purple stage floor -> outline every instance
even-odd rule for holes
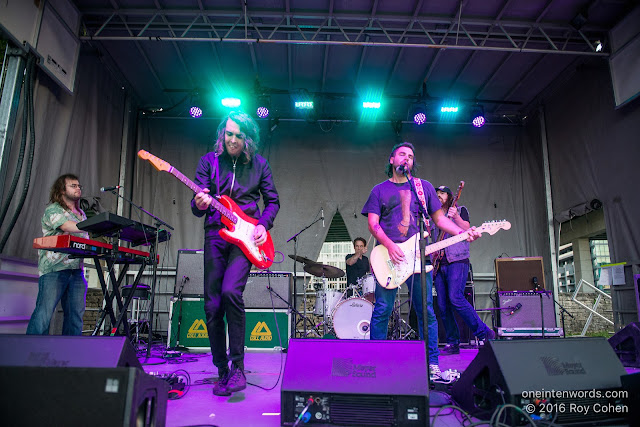
[[[183,397],[168,401],[166,419],[166,426],[217,426],[221,427],[250,426],[281,426],[281,382],[287,354],[277,351],[247,351],[245,358],[245,365],[248,384],[247,389],[227,397],[214,396],[212,392],[213,382],[217,377],[217,371],[212,365],[210,353],[185,353],[180,357],[165,359],[161,358],[162,346],[152,352],[152,357],[145,362],[144,356],[139,359],[147,373],[171,374],[175,372],[183,377],[187,372],[191,383]],[[463,426],[463,414],[450,408],[444,408],[434,421],[434,417],[443,404],[453,404],[448,395],[434,390],[430,395],[431,426]],[[462,348],[460,354],[439,357],[441,370],[453,369],[463,372],[477,355],[478,350],[474,348]],[[314,355],[310,353],[308,362],[309,370],[314,369]],[[626,368],[629,373],[639,372],[638,369]],[[437,388],[446,390],[446,386]],[[473,423],[480,420],[473,418]]]
[[[245,357],[246,373],[248,384],[247,389],[236,393],[229,397],[220,397],[212,394],[212,383],[217,377],[217,370],[212,365],[210,353],[185,353],[182,357],[164,361],[159,357],[152,357],[147,364],[142,356],[140,360],[146,372],[168,374],[181,370],[186,371],[190,377],[191,385],[183,397],[176,400],[169,400],[166,418],[167,426],[180,426],[213,425],[222,427],[233,426],[280,426],[280,395],[281,377],[287,354],[275,351],[248,351]],[[459,355],[441,356],[440,365],[442,370],[451,369],[463,371],[476,356],[477,349],[462,349]],[[433,424],[433,417],[439,408],[434,406],[430,410],[432,418],[432,425],[443,426],[461,426],[462,415],[453,413],[450,409],[444,409]],[[309,355],[309,369],[314,369],[313,355]],[[160,356],[159,350],[151,353]],[[432,402],[436,398],[445,396],[432,396]]]

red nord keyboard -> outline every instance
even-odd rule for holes
[[[37,249],[47,250],[71,254],[78,257],[110,256],[116,253],[114,245],[89,239],[78,237],[71,235],[58,235],[54,236],[43,237],[34,239],[33,247]],[[133,263],[143,258],[149,258],[149,252],[142,251],[118,246],[116,263]]]

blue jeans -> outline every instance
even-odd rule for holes
[[[458,313],[463,320],[469,327],[471,332],[481,340],[485,339],[489,327],[481,321],[474,308],[467,300],[464,295],[464,292],[469,270],[469,264],[464,262],[455,262],[450,264],[441,265],[437,273],[434,284],[438,297],[438,305],[441,315],[441,320],[445,329],[447,342],[448,344],[457,345],[460,341],[460,336],[459,329],[454,316],[454,311]]]
[[[392,289],[386,289],[378,284],[376,280],[375,296],[376,298],[372,315],[371,324],[371,339],[383,340],[387,339],[388,325],[390,316],[392,312],[398,288]],[[429,360],[429,364],[438,364],[438,358],[439,354],[438,345],[438,331],[437,320],[433,309],[432,282],[432,278],[431,273],[427,273],[427,319]],[[416,313],[418,318],[420,338],[424,340],[422,325],[422,302],[420,274],[414,274],[405,283],[408,287]]]
[[[64,317],[62,335],[82,335],[83,319],[86,303],[87,282],[81,269],[69,269],[49,273],[40,276],[38,284],[39,290],[35,308],[29,322],[26,333],[33,335],[48,335],[51,320],[57,304],[61,301]]]

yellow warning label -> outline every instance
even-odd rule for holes
[[[205,323],[203,319],[196,319],[190,327],[187,334],[187,338],[208,338],[208,334]]]
[[[256,324],[251,333],[250,337],[250,341],[272,341],[272,334],[265,321],[260,321],[256,323]]]

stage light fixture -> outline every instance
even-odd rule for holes
[[[190,113],[191,117],[196,118],[198,118],[202,116],[203,112],[201,108],[197,106],[192,106],[190,109]]]
[[[314,104],[313,101],[295,101],[294,106],[295,104],[295,108],[303,110],[311,110],[314,108]]]
[[[269,110],[267,107],[261,106],[259,108],[258,106],[256,113],[258,117],[263,118],[267,118],[269,115]]]
[[[474,127],[481,128],[486,122],[484,115],[484,110],[482,106],[481,105],[477,105],[472,107],[471,112],[471,121]]]
[[[603,48],[603,43],[599,40],[598,39],[595,43],[595,51],[597,52],[601,52]]]
[[[426,121],[426,114],[423,112],[418,112],[414,115],[413,119],[414,121],[417,125],[421,125],[425,123]]]
[[[379,102],[367,101],[363,101],[362,106],[366,109],[379,109],[381,105],[381,103]]]
[[[443,113],[457,113],[459,109],[459,107],[457,106],[442,106],[440,110]]]
[[[236,108],[240,106],[242,101],[238,98],[230,97],[226,97],[221,100],[221,104],[225,107],[230,108]]]

